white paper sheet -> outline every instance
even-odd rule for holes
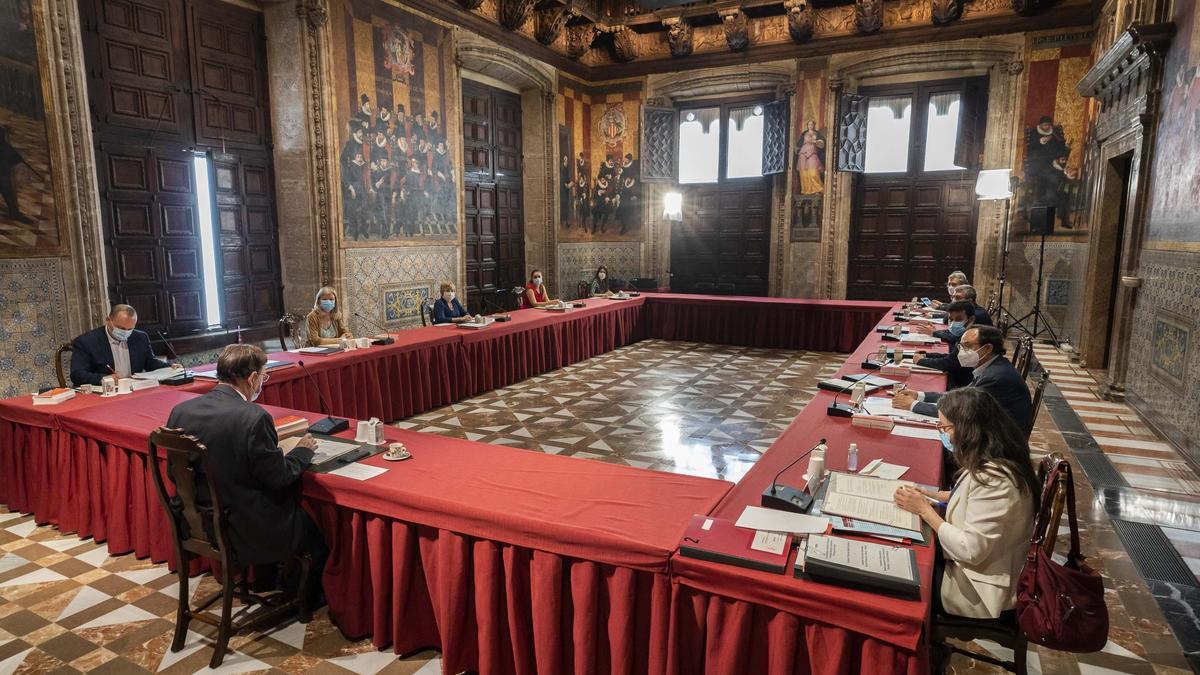
[[[919,518],[915,514],[902,510],[892,502],[854,496],[842,493],[828,494],[822,508],[822,513],[848,517],[910,530],[917,530],[920,526]]]
[[[937,344],[941,343],[940,338],[917,334],[904,334],[900,340],[901,344]]]
[[[783,553],[786,542],[786,534],[777,532],[761,531],[757,531],[750,546],[751,549],[778,555]]]
[[[155,370],[131,374],[132,379],[161,381],[165,379],[169,379],[184,374],[184,370],[178,368],[166,367]]]
[[[346,465],[335,470],[328,472],[329,475],[336,475],[360,481],[364,481],[375,477],[387,472],[387,468],[353,462]]]
[[[763,530],[801,534],[822,533],[827,530],[828,522],[827,518],[812,516],[773,509],[751,506],[747,506],[734,525],[748,529]]]
[[[880,461],[868,470],[864,469],[859,475],[866,475],[884,479],[893,480],[899,479],[908,471],[910,467]]]
[[[892,430],[892,435],[923,439],[936,440],[940,438],[936,427],[920,426],[897,424]]]
[[[866,542],[840,537],[822,535],[809,538],[806,549],[806,561],[822,561],[899,579],[912,580],[916,577],[912,566],[912,556],[906,548]]]
[[[863,404],[863,408],[868,414],[883,415],[929,423],[933,423],[937,420],[933,417],[925,416],[915,412],[893,407],[893,398],[881,397],[868,397]]]

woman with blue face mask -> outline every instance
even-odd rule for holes
[[[337,290],[327,286],[320,289],[317,293],[312,311],[308,315],[306,319],[307,329],[307,338],[304,346],[315,346],[336,345],[344,338],[354,338],[343,322],[338,302]]]

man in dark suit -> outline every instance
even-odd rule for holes
[[[156,358],[151,347],[149,336],[144,332],[135,330],[137,319],[137,312],[132,306],[119,304],[113,306],[103,325],[77,337],[72,342],[72,352],[70,376],[75,386],[81,386],[85,384],[100,385],[103,377],[114,373],[120,378],[126,378],[133,374],[168,367],[181,367]]]
[[[1003,334],[994,327],[984,326],[970,329],[962,337],[959,343],[958,360],[962,366],[974,369],[973,380],[968,386],[980,388],[989,392],[1017,423],[1020,428],[1028,430],[1032,417],[1032,404],[1029,389],[1019,373],[1005,357],[1005,342]],[[937,418],[937,401],[942,394],[935,392],[919,392],[911,390],[903,390],[894,397],[893,406]]]
[[[946,309],[949,324],[947,329],[935,331],[931,334],[941,339],[949,345],[950,349],[947,355],[929,356],[918,361],[917,365],[934,368],[947,373],[948,390],[969,385],[973,379],[973,369],[962,366],[958,359],[958,343],[967,330],[974,327],[973,305],[969,301],[962,300],[951,303]],[[928,326],[930,324],[916,324]]]
[[[288,453],[281,452],[272,416],[254,402],[268,377],[265,370],[266,355],[258,346],[235,343],[225,348],[217,361],[218,384],[208,393],[175,406],[166,425],[195,436],[206,446],[215,484],[228,515],[230,545],[242,564],[269,565],[287,561],[294,555],[307,553],[313,558],[309,582],[311,606],[315,607],[328,550],[321,533],[297,501],[296,486],[313,459],[317,441],[307,435]],[[299,586],[299,579],[284,579],[285,589],[294,593]],[[203,503],[209,499],[206,491],[196,497]]]

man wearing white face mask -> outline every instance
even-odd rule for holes
[[[103,325],[73,339],[70,377],[75,386],[81,386],[85,384],[100,385],[103,377],[114,374],[120,378],[126,378],[133,374],[168,367],[182,367],[159,359],[154,355],[148,334],[135,330],[138,315],[132,306],[120,304],[113,306]]]
[[[963,335],[958,344],[958,360],[963,367],[974,369],[972,382],[966,386],[983,389],[993,396],[1002,408],[1009,413],[1021,429],[1028,431],[1032,415],[1032,404],[1029,390],[1024,380],[1012,364],[1005,357],[1005,343],[1003,334],[996,328],[988,326],[970,328]],[[903,390],[894,397],[893,406],[937,418],[937,402],[943,393]]]
[[[433,324],[461,323],[474,321],[474,318],[457,299],[455,285],[451,283],[443,283],[440,287],[440,298],[436,300],[433,309]]]
[[[278,437],[271,414],[254,402],[269,376],[266,372],[266,355],[258,346],[234,343],[223,350],[217,361],[218,384],[205,395],[182,402],[172,410],[166,426],[194,436],[208,449],[208,461],[196,468],[199,474],[211,469],[213,481],[226,511],[230,544],[240,562],[253,565],[274,565],[300,553],[312,556],[310,608],[315,607],[320,587],[320,580],[328,550],[320,531],[299,505],[294,487],[312,461],[317,444],[311,435],[306,436],[286,455],[279,447]],[[203,479],[198,481],[197,502],[202,505],[212,502]],[[299,578],[283,579],[284,590],[294,593],[299,586]]]

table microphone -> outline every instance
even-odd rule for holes
[[[177,375],[159,381],[160,383],[169,386],[180,386],[190,384],[194,381],[194,377],[191,371],[184,369]],[[163,343],[166,348],[171,359],[177,363],[180,361],[178,354],[166,337],[161,331],[156,329],[155,332]]]
[[[815,450],[819,448],[827,448],[825,438],[821,438],[818,443],[785,466],[775,476],[770,487],[762,492],[761,505],[765,507],[800,513],[806,512],[811,504],[813,496],[800,489],[785,485],[777,484],[781,475]]]
[[[857,410],[855,407],[837,403],[839,396],[860,383],[856,381],[851,384],[844,387],[838,390],[833,401],[827,408],[827,416],[848,417],[853,417]]]
[[[394,344],[395,340],[388,332],[388,330],[382,325],[355,311],[353,315],[365,321],[369,324],[377,328],[382,330],[386,337],[378,338],[371,338],[373,345],[389,345]]]
[[[349,420],[340,418],[333,418],[330,414],[328,405],[319,386],[307,370],[303,361],[298,361],[297,365],[304,371],[305,375],[312,384],[318,395],[325,418],[321,419],[310,425],[307,431],[313,433],[331,435],[349,428]]]

